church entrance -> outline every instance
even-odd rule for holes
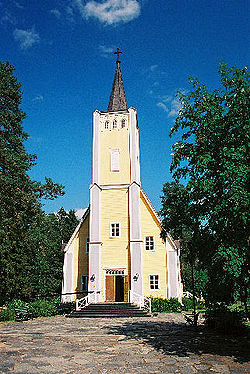
[[[128,276],[124,275],[117,274],[113,275],[107,275],[106,273],[105,282],[105,301],[110,302],[123,302],[128,301]]]

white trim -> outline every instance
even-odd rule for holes
[[[141,192],[144,198],[150,207],[155,217],[161,226],[161,224],[162,222],[155,209],[153,205],[147,195],[145,191],[141,188]]]
[[[155,236],[153,235],[146,235],[144,238],[144,247],[145,251],[150,252],[155,251]],[[146,246],[146,238],[150,238],[148,237],[153,238],[153,249],[147,249]]]
[[[115,189],[128,189],[130,185],[128,184],[116,184],[112,185],[100,185],[100,187],[102,190]]]
[[[110,222],[110,238],[116,238],[121,236],[121,223],[119,222]],[[119,235],[114,235],[113,237],[112,233],[112,230],[111,225],[116,225],[118,224],[119,226]],[[116,231],[116,228],[115,229]]]
[[[92,161],[92,183],[99,183],[100,169],[100,132],[99,134],[100,128],[100,112],[97,110],[93,112],[93,140]]]
[[[160,284],[160,274],[158,273],[154,274],[149,274],[148,278],[149,280],[149,290],[154,291],[159,291],[161,289]],[[153,290],[150,286],[150,276],[158,276],[158,288],[156,289],[154,288]]]
[[[66,253],[68,250],[72,242],[80,228],[83,223],[88,215],[89,215],[90,209],[89,207],[88,207],[85,212],[79,223],[73,233],[70,239],[64,249],[64,253]]]

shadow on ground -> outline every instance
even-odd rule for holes
[[[143,322],[139,322],[127,322],[122,325],[110,327],[108,328],[110,334],[124,335],[124,340],[129,339],[136,339],[142,341],[167,355],[173,355],[181,357],[187,357],[194,354],[200,355],[205,354],[234,357],[234,361],[242,363],[249,360],[250,345],[246,336],[227,336],[218,334],[213,331],[207,329],[203,326],[199,326],[196,328],[191,326],[187,326],[183,323],[149,321]]]

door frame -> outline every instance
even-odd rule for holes
[[[124,277],[128,275],[127,267],[124,265],[120,266],[105,266],[103,269],[103,293],[104,301],[106,301],[106,276],[112,275],[116,276],[115,275],[125,276]],[[125,300],[125,296],[124,294],[124,298]]]

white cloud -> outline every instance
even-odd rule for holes
[[[78,9],[82,17],[85,18],[93,17],[98,19],[102,23],[109,25],[116,24],[123,22],[125,23],[130,21],[139,16],[140,12],[140,3],[136,0],[108,0],[99,2],[92,0],[88,1],[84,6],[82,0],[73,0],[75,5]]]
[[[87,209],[88,208],[81,209],[83,208],[79,208],[75,210],[75,216],[79,219],[81,219],[83,216]]]
[[[162,102],[158,102],[157,104],[157,108],[158,107],[162,109],[166,112],[169,112],[169,110],[166,105]]]
[[[34,102],[39,102],[39,103],[43,101],[44,99],[43,95],[39,95],[35,96],[32,100]]]
[[[16,19],[8,10],[4,10],[2,17],[0,19],[0,23],[2,24],[6,24],[8,23],[14,25],[17,23],[16,20]]]
[[[115,51],[115,47],[111,46],[99,45],[99,49],[101,53],[102,56],[107,58],[108,57]]]
[[[19,41],[20,48],[23,50],[25,50],[33,46],[34,44],[39,43],[40,39],[39,34],[34,31],[34,28],[30,29],[32,30],[27,30],[15,29],[13,33],[14,38],[18,43]]]
[[[158,67],[158,65],[151,65],[150,68],[151,73],[152,72],[156,70]]]
[[[16,1],[14,1],[15,6],[19,9],[24,9],[24,6],[18,2]]]
[[[61,17],[61,12],[57,9],[51,9],[49,12],[52,14],[58,19]]]
[[[170,110],[168,114],[168,117],[174,117],[178,115],[180,110],[182,106],[180,102],[177,98],[174,98],[171,102],[171,106]]]
[[[174,117],[178,115],[180,110],[182,106],[180,102],[177,98],[172,98],[174,97],[167,95],[165,95],[161,97],[161,101],[156,104],[157,106],[158,107],[162,109],[166,112],[168,113],[168,117]]]

